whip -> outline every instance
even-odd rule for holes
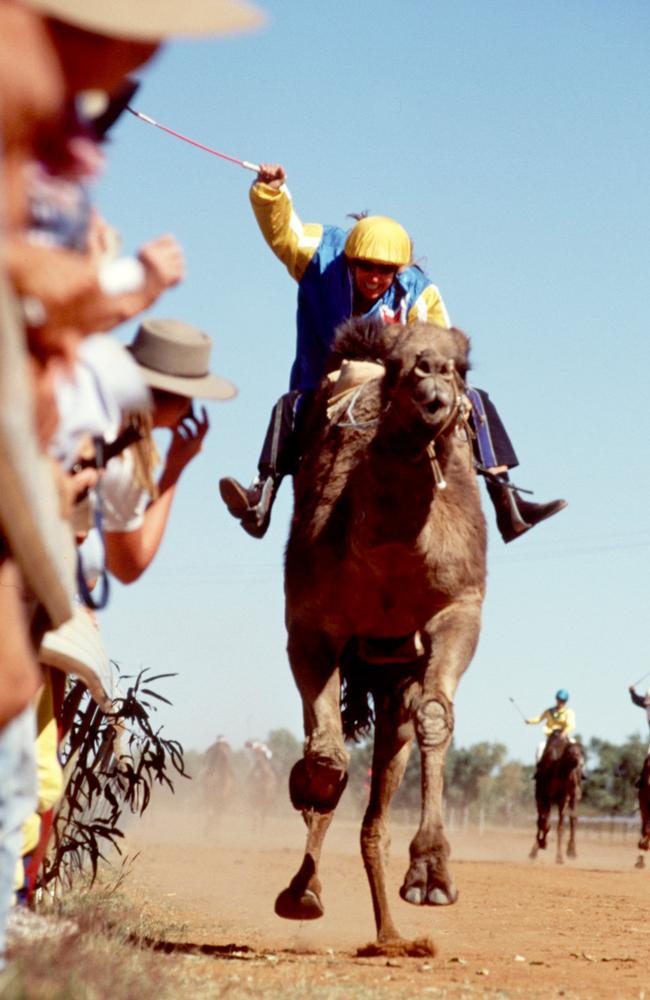
[[[260,169],[259,165],[248,161],[239,159],[214,149],[166,126],[158,122],[149,116],[134,109],[127,105],[127,110],[136,117],[148,124],[157,128],[176,138],[181,140],[193,146],[225,160],[257,173]]]
[[[509,700],[513,705],[516,710],[522,718],[525,722],[526,721],[526,717],[521,709],[517,704],[513,698],[509,696]]]
[[[633,682],[632,687],[636,687],[639,684],[649,676],[650,676],[650,671],[647,671],[645,674],[640,677],[637,681]]]

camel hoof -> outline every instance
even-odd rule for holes
[[[451,886],[448,892],[439,888],[437,888],[430,890],[427,896],[427,902],[429,905],[442,906],[452,905],[457,901],[458,893],[454,886]]]
[[[646,868],[645,867],[645,860],[643,856],[639,856],[635,864],[635,868],[640,869]]]
[[[299,897],[293,894],[290,889],[285,889],[278,896],[275,902],[274,910],[277,915],[285,919],[294,920],[311,920],[321,918],[324,913],[324,908],[317,894],[313,890],[305,889]]]
[[[411,887],[410,888],[400,890],[400,894],[405,901],[413,905],[423,905],[425,901],[425,893],[420,887]]]

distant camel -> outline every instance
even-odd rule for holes
[[[467,428],[468,407],[464,383],[470,343],[463,333],[426,324],[379,326],[353,319],[339,330],[334,347],[337,363],[344,359],[338,383],[325,379],[307,414],[301,459],[295,477],[295,505],[286,557],[286,618],[290,664],[303,702],[306,749],[289,776],[293,807],[302,810],[308,829],[305,853],[299,872],[276,900],[276,914],[301,921],[324,914],[317,868],[325,835],[347,780],[348,755],[343,740],[376,726],[370,796],[361,831],[362,854],[370,886],[377,930],[376,953],[431,954],[432,942],[404,942],[390,916],[385,881],[388,804],[404,774],[413,740],[418,740],[422,766],[422,808],[420,824],[410,847],[410,864],[399,894],[413,905],[448,905],[458,896],[447,862],[450,848],[443,832],[442,799],[444,758],[453,733],[453,699],[459,680],[472,659],[478,639],[485,582],[486,533]]]
[[[249,800],[253,814],[257,833],[263,832],[268,817],[275,803],[278,790],[278,778],[272,760],[272,753],[266,745],[257,741],[247,741],[245,746],[253,751],[253,762],[247,783]]]
[[[234,776],[232,766],[232,751],[230,746],[224,738],[220,737],[208,749],[198,775],[198,784],[200,789],[202,805],[206,814],[205,834],[209,836],[214,833],[221,821],[223,813],[229,804],[234,790]]]
[[[648,851],[650,848],[650,752],[645,759],[638,784],[639,792],[639,805],[641,820],[641,836],[638,843],[639,850]],[[645,867],[645,859],[643,853],[637,858],[636,867],[641,868]]]
[[[529,856],[534,859],[537,855],[539,849],[546,849],[551,820],[551,812],[554,805],[558,809],[556,862],[560,864],[564,862],[563,848],[564,814],[568,808],[569,826],[569,839],[567,847],[567,857],[576,858],[576,838],[577,816],[576,807],[581,798],[581,785],[583,758],[579,744],[570,741],[566,734],[556,731],[550,734],[538,765],[535,780],[535,791],[538,816],[536,839]]]

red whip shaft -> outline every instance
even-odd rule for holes
[[[149,116],[137,111],[127,105],[127,110],[141,120],[193,146],[225,160],[236,164],[244,168],[258,173],[260,168],[258,164],[252,163],[248,161],[241,160],[212,148],[159,123]]]

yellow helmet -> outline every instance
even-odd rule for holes
[[[351,259],[370,260],[401,267],[410,264],[412,252],[411,240],[407,232],[399,223],[385,216],[369,216],[359,220],[348,233],[344,249],[346,256]]]

